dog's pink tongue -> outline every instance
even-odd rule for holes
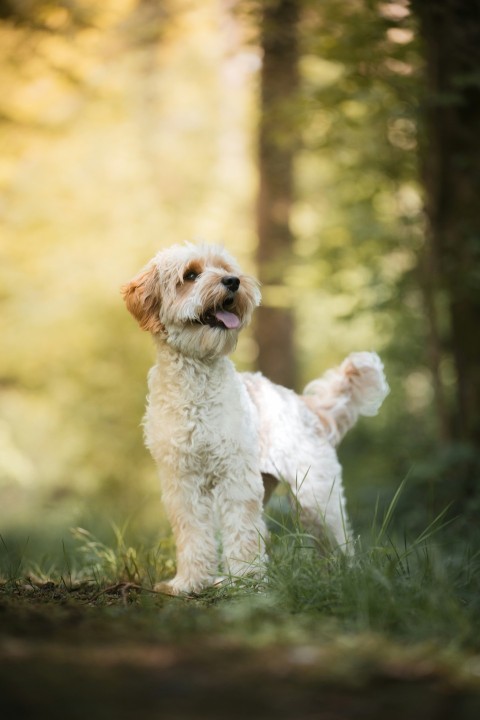
[[[215,312],[215,317],[225,325],[229,329],[235,329],[239,327],[240,321],[238,317],[233,313],[224,310],[220,310]]]

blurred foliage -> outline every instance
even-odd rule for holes
[[[0,269],[2,350],[0,376],[0,502],[2,526],[27,528],[35,537],[35,525],[45,534],[105,513],[104,524],[137,512],[144,523],[161,512],[154,466],[143,447],[140,424],[145,400],[145,378],[153,353],[149,338],[141,334],[124,309],[118,288],[161,247],[196,236],[226,242],[248,266],[247,254],[254,243],[249,220],[254,193],[254,170],[249,146],[252,129],[253,84],[251,77],[259,62],[254,50],[242,46],[243,30],[217,4],[107,2],[100,7],[81,1],[69,7],[88,14],[89,22],[74,22],[68,9],[49,3],[33,3],[26,24],[20,2],[0,24],[1,79],[4,92],[0,101],[1,135],[0,183],[2,192]],[[247,339],[238,359],[245,364],[254,353]]]
[[[105,526],[128,515],[134,524],[157,528],[161,511],[154,466],[143,446],[141,428],[147,371],[154,349],[123,308],[118,288],[160,248],[193,237],[224,243],[251,271],[255,244],[256,142],[259,53],[256,32],[258,5],[251,2],[108,0],[100,5],[83,0],[61,3],[9,1],[0,4],[0,77],[4,90],[0,99],[0,309],[0,523],[5,531],[28,532],[36,539],[76,524]],[[285,271],[285,285],[264,288],[265,304],[293,306],[297,321],[297,348],[304,383],[355,349],[377,349],[386,360],[392,393],[378,419],[361,422],[341,449],[354,525],[368,524],[377,493],[390,491],[436,445],[431,378],[425,357],[425,323],[416,267],[423,234],[416,148],[420,61],[414,21],[406,3],[363,0],[345,3],[304,1],[300,29],[300,93],[290,113],[300,142],[296,162],[296,196],[291,221],[295,241],[293,262]],[[241,341],[234,359],[242,370],[255,365],[257,347],[248,333]]]

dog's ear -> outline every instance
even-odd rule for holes
[[[141,328],[156,334],[164,329],[159,319],[160,301],[158,272],[155,264],[150,264],[128,283],[121,287],[121,291],[128,310],[133,315],[140,325]]]

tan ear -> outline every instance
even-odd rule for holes
[[[121,291],[128,310],[133,315],[140,325],[142,329],[155,333],[162,331],[163,327],[159,319],[160,302],[158,274],[156,266],[151,264],[143,270],[127,284],[121,287]]]

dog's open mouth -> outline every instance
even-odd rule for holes
[[[241,323],[241,322],[238,316],[232,312],[222,308],[220,309],[213,309],[209,310],[200,317],[198,321],[200,324],[207,325],[213,328],[232,329],[238,329]]]

